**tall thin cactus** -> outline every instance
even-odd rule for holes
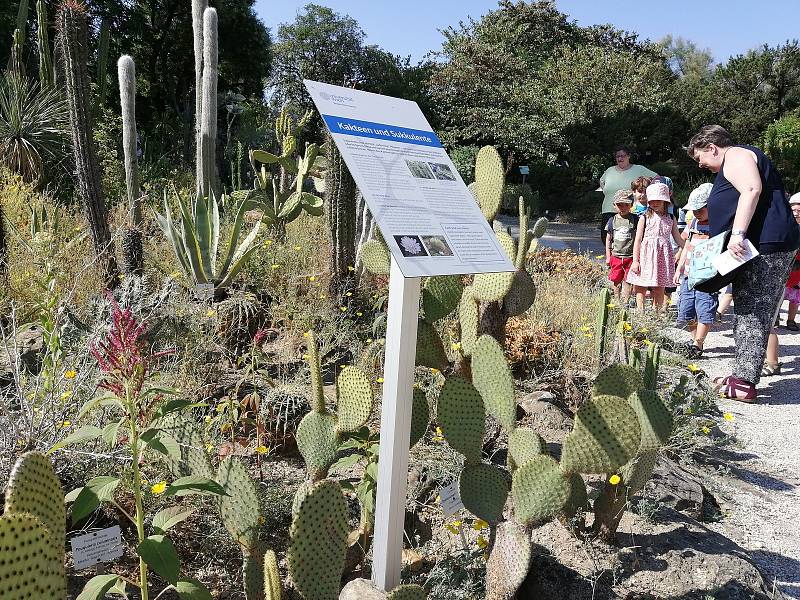
[[[102,193],[99,164],[92,134],[92,127],[87,59],[88,33],[86,6],[78,0],[66,0],[60,7],[58,18],[58,28],[64,63],[65,86],[76,169],[77,186],[92,237],[95,253],[105,273],[107,283],[113,286],[116,279],[117,269],[104,199]]]
[[[54,87],[54,73],[49,41],[47,11],[44,0],[38,0],[37,5],[37,47],[39,58],[39,74],[41,89]]]
[[[200,171],[202,139],[201,135],[202,103],[203,45],[203,14],[208,5],[208,0],[192,0],[192,17],[193,37],[195,68],[195,139],[196,147],[197,191],[200,192],[201,180],[199,176]]]
[[[217,93],[218,71],[218,22],[217,11],[213,8],[206,8],[203,15],[203,69],[202,92],[201,139],[200,160],[197,166],[197,176],[200,181],[200,194],[205,197],[210,195],[214,188],[216,171],[215,164],[217,124]]]
[[[101,23],[100,27],[98,48],[97,55],[97,80],[99,101],[99,105],[104,106],[107,92],[107,69],[109,52],[110,34],[110,27],[108,21],[104,19]]]
[[[333,139],[328,135],[327,146],[328,168],[325,174],[325,189],[328,224],[331,238],[330,259],[330,279],[331,293],[339,293],[352,284],[356,254],[356,184]]]
[[[23,53],[24,37],[23,30],[18,28],[13,31],[11,50],[8,66],[9,71],[20,76],[24,75],[24,66]]]
[[[26,30],[29,8],[29,0],[20,0],[17,16],[15,28],[21,30],[24,38]]]
[[[122,121],[123,145],[128,207],[128,222],[123,234],[122,244],[123,258],[122,268],[125,273],[140,275],[143,270],[142,234],[140,228],[142,217],[137,156],[137,134],[135,114],[136,79],[135,64],[131,56],[123,54],[118,61],[118,73]]]

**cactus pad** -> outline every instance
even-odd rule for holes
[[[430,422],[430,410],[426,395],[424,391],[414,387],[413,394],[413,398],[410,443],[411,448],[424,436],[428,429]]]
[[[641,440],[638,452],[641,453],[657,449],[667,443],[672,432],[674,422],[672,414],[657,393],[651,390],[640,390],[629,396],[628,401],[635,411],[638,418],[641,430]]]
[[[298,448],[304,459],[312,479],[318,479],[326,476],[328,469],[335,459],[338,445],[337,426],[336,418],[328,413],[309,412],[301,421],[296,433]]]
[[[441,370],[445,369],[449,364],[445,350],[441,339],[433,325],[419,318],[418,325],[416,347],[416,365],[420,366],[424,366]]]
[[[505,231],[496,231],[496,236],[506,255],[512,263],[515,262],[517,253],[517,244],[512,236]]]
[[[181,459],[177,460],[171,456],[159,454],[159,458],[164,461],[168,468],[175,478],[192,475],[214,480],[215,475],[214,470],[205,448],[204,440],[198,425],[185,413],[172,413],[159,420],[156,426],[177,441],[180,446]]]
[[[549,456],[541,455],[528,461],[516,470],[512,479],[512,494],[514,505],[514,517],[518,523],[525,525],[543,522],[562,511],[570,495],[571,487],[569,481],[560,470],[557,462]]]
[[[630,496],[643,488],[652,475],[657,460],[658,454],[657,450],[650,450],[637,455],[619,471],[623,481],[619,484],[628,487]]]
[[[545,453],[546,449],[545,442],[538,433],[528,428],[515,428],[512,432],[508,434],[508,465],[510,470],[513,471],[530,460]]]
[[[442,319],[457,308],[464,287],[460,276],[436,276],[427,279],[422,291],[422,302],[425,318],[430,323]]]
[[[299,508],[290,529],[290,544],[288,552],[288,562],[291,575],[297,589],[306,600],[337,600],[347,552],[348,522],[347,503],[338,484],[331,480],[324,480],[314,484],[299,504]]]
[[[423,587],[413,584],[407,584],[405,585],[401,585],[395,588],[386,596],[386,600],[426,600],[427,596]]]
[[[568,479],[570,490],[569,496],[563,509],[563,515],[568,518],[572,518],[580,515],[588,508],[588,498],[586,485],[582,477],[578,474],[574,472]]]
[[[277,558],[273,550],[268,550],[265,554],[263,568],[264,592],[264,600],[281,600],[282,592],[282,586],[278,569]]]
[[[475,275],[472,287],[474,296],[480,301],[485,302],[501,301],[510,290],[514,280],[515,272],[499,272],[497,273],[482,273]]]
[[[471,355],[478,337],[479,311],[479,304],[472,294],[472,288],[470,287],[465,289],[459,304],[459,318],[461,333],[461,350],[467,356]]]
[[[523,269],[515,272],[512,284],[508,293],[503,300],[503,308],[505,313],[510,316],[516,316],[524,314],[533,304],[535,300],[537,290],[534,282],[528,271]]]
[[[62,599],[66,597],[66,583],[63,564],[63,548],[64,540],[54,543],[51,534],[37,518],[29,514],[7,513],[0,517],[0,598],[11,600],[27,600]]]
[[[360,258],[365,268],[371,273],[377,275],[388,275],[390,271],[390,254],[388,248],[385,243],[376,239],[374,239],[365,243],[361,248]]]
[[[472,352],[472,366],[473,384],[480,394],[487,410],[508,433],[514,428],[516,420],[516,404],[514,398],[514,382],[503,351],[498,342],[489,335],[482,335],[477,341]]]
[[[26,513],[35,517],[43,524],[50,534],[56,547],[60,547],[65,539],[66,517],[63,489],[50,461],[39,452],[29,452],[19,457],[11,472],[6,491],[5,506],[5,513]]]
[[[239,459],[232,457],[227,457],[219,465],[216,481],[226,490],[228,496],[219,496],[218,500],[221,519],[226,529],[242,548],[253,550],[257,545],[258,540],[259,520],[261,513],[256,487],[245,466]],[[260,572],[260,564],[257,568]]]
[[[639,372],[633,367],[619,363],[614,363],[604,368],[596,377],[593,383],[591,392],[593,396],[609,395],[627,398],[641,386],[642,382],[642,378]]]
[[[505,172],[501,157],[495,148],[491,146],[483,146],[476,156],[474,191],[483,214],[490,223],[495,217],[500,207],[505,179]]]
[[[466,509],[479,518],[491,523],[496,523],[501,520],[504,506],[508,496],[509,491],[507,479],[503,472],[495,466],[483,463],[467,465],[460,474],[459,483],[459,491],[461,499]]]
[[[446,380],[439,397],[437,418],[448,444],[466,457],[467,463],[476,463],[480,461],[485,425],[485,411],[482,399],[479,393],[471,383],[458,376],[452,376]]]
[[[337,410],[337,428],[339,432],[353,432],[365,424],[372,413],[374,396],[371,383],[367,376],[361,369],[351,366],[347,366],[340,373],[337,380],[338,405]]]
[[[626,400],[615,396],[598,396],[583,405],[576,414],[573,431],[568,434],[563,442],[561,465],[566,474],[578,473],[595,474],[613,473],[630,460],[639,448],[641,434],[637,416]]]
[[[544,236],[547,230],[549,223],[548,219],[544,217],[540,217],[536,222],[533,227],[530,231],[530,235],[534,238],[540,238]]]
[[[242,576],[245,595],[245,600],[263,600],[264,594],[264,573],[262,557],[260,551],[252,552],[243,549],[243,561]]]
[[[486,566],[486,600],[513,600],[528,573],[532,556],[530,536],[520,525],[511,521],[507,521],[500,524],[497,528],[496,539]]]

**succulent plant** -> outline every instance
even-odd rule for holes
[[[501,205],[503,189],[505,184],[505,170],[500,155],[493,146],[483,146],[476,155],[474,193],[484,216],[489,222],[493,221]]]
[[[108,86],[107,73],[110,38],[110,26],[108,20],[103,19],[100,25],[96,65],[97,67],[97,79],[99,103],[100,107],[104,105]]]
[[[37,518],[29,514],[6,512],[0,519],[0,597],[12,600],[36,600],[49,599],[58,600],[66,598],[66,583],[63,564],[64,559],[63,540],[55,544],[49,531]]]
[[[172,413],[159,420],[155,426],[177,442],[180,448],[180,458],[174,457],[168,454],[158,454],[159,458],[164,461],[168,468],[175,478],[192,475],[214,480],[215,473],[205,447],[205,441],[198,425],[187,415],[180,413]]]
[[[335,142],[328,132],[325,147],[327,151],[327,167],[324,181],[327,219],[331,242],[330,253],[331,293],[340,292],[351,285],[354,273],[349,269],[356,263],[356,184]]]
[[[528,573],[532,556],[532,551],[529,532],[523,527],[512,521],[506,521],[497,526],[495,541],[486,566],[486,600],[513,600]]]
[[[54,73],[48,33],[48,20],[45,0],[37,0],[37,50],[39,57],[39,70],[40,84],[41,88],[52,88],[54,85]]]
[[[517,406],[514,397],[514,384],[512,375],[502,349],[499,344],[493,337],[483,334],[477,341],[472,351],[472,368],[473,384],[482,397],[488,413],[492,415],[508,433],[515,428]]]
[[[413,584],[407,584],[398,586],[388,593],[385,600],[424,600],[428,597],[423,587]]]
[[[595,337],[595,353],[598,367],[603,364],[608,348],[608,340],[610,335],[609,328],[609,307],[612,297],[609,288],[604,288],[600,293],[597,302],[597,315]]]
[[[222,258],[217,256],[221,236],[220,231],[219,206],[214,193],[207,197],[197,196],[189,206],[175,189],[174,194],[178,203],[181,217],[179,225],[173,222],[166,190],[164,194],[165,215],[155,214],[160,227],[171,244],[182,269],[189,279],[196,284],[214,283],[215,290],[223,290],[229,286],[257,247],[254,243],[261,224],[257,223],[245,238],[239,242],[246,212],[252,205],[246,200],[238,204],[227,250]]]
[[[202,92],[200,126],[199,160],[196,167],[197,189],[197,195],[201,198],[209,198],[215,189],[216,179],[216,147],[218,111],[217,98],[218,70],[218,18],[216,9],[208,6],[203,12],[203,39]]]
[[[301,421],[296,434],[298,447],[306,463],[311,479],[316,481],[325,477],[330,466],[334,462],[342,434],[357,430],[365,424],[372,413],[374,398],[371,384],[365,373],[356,367],[349,366],[342,370],[337,379],[337,395],[338,401],[337,414],[333,414],[327,409],[323,392],[321,364],[315,333],[309,331],[308,352],[308,360],[311,376],[312,400],[312,410]]]
[[[416,347],[416,365],[443,370],[448,366],[448,359],[441,339],[434,326],[423,319],[418,320]]]
[[[463,290],[463,286],[460,276],[435,276],[427,278],[422,289],[422,303],[424,318],[428,323],[432,323],[445,317],[458,307]]]
[[[192,17],[193,43],[195,70],[195,127],[196,149],[196,169],[198,174],[201,170],[201,154],[202,138],[201,134],[202,104],[203,58],[203,14],[208,5],[208,0],[192,0]],[[200,192],[200,183],[198,179],[197,184],[197,191]]]
[[[360,259],[367,270],[376,275],[388,275],[390,271],[390,253],[384,241],[377,239],[372,239],[363,244],[360,250]]]
[[[305,600],[337,600],[339,595],[340,582],[345,563],[349,530],[348,524],[347,503],[338,484],[331,480],[322,480],[310,486],[299,502],[290,530],[290,543],[288,553],[288,561],[290,573],[296,587]]]
[[[508,435],[508,464],[509,470],[513,473],[520,466],[540,455],[543,455],[546,451],[546,446],[544,441],[540,435],[531,429],[527,428],[514,428]]]
[[[142,217],[137,154],[137,139],[135,113],[136,83],[135,64],[131,56],[123,55],[118,59],[118,74],[122,120],[123,146],[128,202],[128,222],[124,231],[122,243],[123,251],[123,271],[128,274],[141,275],[143,271],[143,258],[142,235],[140,228]]]
[[[66,515],[63,489],[50,461],[42,454],[37,452],[28,452],[19,457],[11,472],[6,491],[4,512],[11,513],[29,514],[38,519],[48,531],[55,546],[62,547],[66,531]]]
[[[277,558],[273,550],[268,550],[264,556],[263,572],[264,588],[264,600],[281,600],[282,594],[282,587],[277,562]]]
[[[459,477],[459,493],[466,509],[479,518],[484,520],[491,524],[497,523],[502,519],[503,511],[509,492],[509,488],[506,475],[500,469],[495,466],[483,463],[466,464]]]
[[[485,426],[485,411],[483,401],[479,392],[470,382],[460,376],[450,376],[445,382],[439,396],[437,418],[445,438],[450,446],[465,456],[467,463],[480,463]]]
[[[412,415],[410,439],[410,447],[412,447],[423,438],[430,425],[430,409],[425,391],[415,387],[413,391],[412,402]]]
[[[547,455],[540,455],[526,462],[515,470],[512,482],[512,495],[514,503],[514,517],[520,524],[531,524],[543,522],[562,511],[570,495],[571,490],[569,481],[559,467],[559,463]]]

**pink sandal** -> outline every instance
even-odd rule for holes
[[[722,398],[732,399],[748,403],[755,402],[757,397],[756,389],[754,385],[745,381],[739,379],[732,375],[716,378],[712,381],[717,385],[715,386]]]

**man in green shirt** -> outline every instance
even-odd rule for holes
[[[600,186],[604,194],[604,198],[601,210],[601,238],[605,246],[606,238],[606,227],[608,220],[616,214],[614,206],[614,197],[616,192],[620,190],[630,190],[632,181],[641,176],[654,178],[658,174],[641,165],[631,164],[630,159],[630,152],[627,147],[621,146],[614,150],[615,166],[609,167],[600,178]]]

